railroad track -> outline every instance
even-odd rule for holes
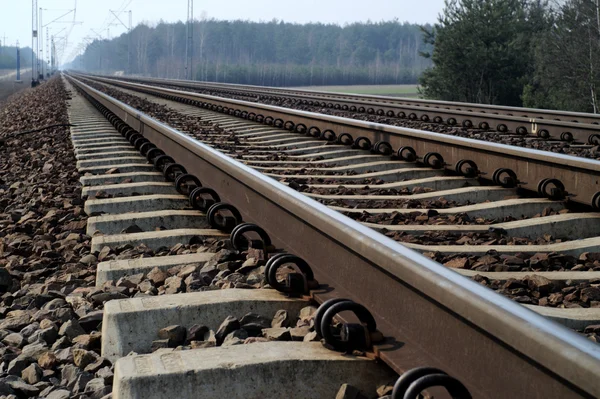
[[[166,79],[121,77],[117,79],[189,90],[198,90],[202,93],[211,94],[262,102],[270,104],[279,103],[298,108],[307,107],[315,107],[332,112],[344,111],[373,118],[378,117],[384,120],[406,120],[413,123],[419,122],[435,129],[436,125],[480,130],[487,139],[497,136],[504,140],[512,138],[523,145],[528,144],[524,137],[531,136],[539,138],[549,146],[568,143],[578,149],[584,149],[588,146],[596,146],[600,144],[600,117],[594,114],[479,104],[403,98],[323,92],[308,90],[216,83]],[[452,130],[443,129],[433,131],[447,132]]]
[[[276,248],[303,258],[294,260],[304,277],[292,274],[287,283],[302,296],[311,288],[311,299],[321,303],[333,298],[347,298],[369,310],[374,320],[366,323],[372,333],[377,329],[386,339],[364,349],[399,374],[424,365],[444,370],[468,389],[473,397],[597,397],[598,346],[547,319],[551,318],[580,331],[598,320],[593,296],[597,289],[598,215],[592,212],[569,212],[561,182],[549,182],[551,199],[532,196],[514,187],[519,179],[504,171],[504,187],[485,185],[476,177],[481,168],[467,157],[460,168],[466,176],[448,174],[442,167],[445,154],[429,155],[429,168],[339,144],[330,144],[236,116],[264,113],[262,121],[278,119],[273,112],[288,112],[286,121],[334,133],[341,122],[363,132],[368,129],[355,121],[327,120],[322,116],[247,103],[118,82],[120,93],[144,97],[150,102],[169,106],[171,124],[177,125],[200,119],[206,127],[200,132],[181,133],[89,86],[81,76],[66,78],[80,91],[71,108],[74,141],[80,162],[80,172],[94,174],[83,178],[87,214],[98,215],[88,220],[88,232],[100,231],[92,243],[92,252],[142,243],[159,251],[161,246],[188,245],[201,237],[220,243],[241,220],[259,225],[232,232],[231,241],[245,252],[244,230],[253,254],[260,257]],[[186,299],[180,295],[106,303],[103,327],[103,353],[113,361],[131,351],[148,352],[156,327],[193,322],[186,317],[207,305]],[[116,365],[115,388],[118,397],[135,397],[141,392],[166,392],[177,384],[195,384],[181,376],[190,369],[201,373],[193,351],[122,358]],[[96,285],[163,267],[207,261],[205,256],[190,254],[100,264]],[[555,154],[542,162],[578,180],[597,172],[597,162],[573,159]],[[444,261],[449,266],[521,302],[533,304],[528,310],[373,231],[378,230],[410,247]],[[353,381],[349,374],[335,376],[336,383],[371,384],[387,372],[369,363],[371,377]],[[307,300],[306,295],[293,300],[261,293],[277,305],[265,305],[264,313]],[[549,300],[577,292],[572,309],[559,309]],[[128,140],[120,139],[99,116],[90,117],[92,102]],[[322,363],[341,360],[323,352],[319,345],[308,344]],[[588,187],[571,200],[586,206],[585,192],[593,191]],[[173,188],[147,159],[178,185],[178,195]],[[199,109],[192,101],[215,104],[215,110]],[[238,290],[201,293],[232,302],[222,292]],[[579,167],[574,171],[551,162],[566,161]],[[423,138],[423,145],[433,142],[420,132],[400,132]],[[222,308],[208,325],[227,316]],[[300,361],[300,353],[289,353],[289,362]],[[244,310],[249,298],[233,301]],[[455,245],[465,237],[477,245]],[[230,204],[208,210],[209,206],[220,201]],[[552,235],[539,245],[540,233]],[[216,112],[228,100],[227,113]],[[173,306],[186,309],[173,317]],[[507,150],[492,144],[491,153]],[[392,137],[395,132],[386,132],[381,139]],[[517,214],[516,221],[502,221]],[[292,187],[276,184],[271,177]],[[189,194],[193,210],[183,194]],[[341,363],[338,370],[351,370]],[[364,322],[369,318],[357,310]],[[145,90],[144,96],[131,90]],[[454,234],[456,239],[440,240]],[[524,157],[515,150],[515,159]],[[340,212],[361,222],[355,223]],[[299,397],[312,396],[303,391]]]

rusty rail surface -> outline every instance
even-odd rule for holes
[[[284,126],[290,123],[297,128],[304,125],[305,130],[316,129],[323,134],[328,131],[339,138],[343,135],[349,135],[348,143],[360,147],[366,137],[370,143],[388,143],[394,150],[412,148],[416,154],[417,159],[428,166],[442,167],[468,174],[465,161],[471,162],[471,174],[475,173],[473,166],[479,176],[505,186],[515,185],[555,199],[565,197],[572,201],[600,208],[600,161],[554,153],[417,130],[314,113],[286,108],[145,85],[97,77],[93,77],[94,80],[138,91],[188,102],[213,110],[235,114],[245,113],[249,119],[258,120],[260,115],[262,122]]]
[[[489,105],[481,104],[415,99],[322,92],[298,89],[290,89],[244,85],[150,78],[130,77],[118,77],[119,80],[156,84],[171,85],[176,87],[214,90],[236,95],[280,96],[300,100],[304,104],[343,110],[411,119],[486,129],[495,129],[500,132],[517,132],[522,134],[531,133],[543,138],[567,141],[572,137],[577,140],[596,145],[600,144],[600,115],[584,113]]]
[[[312,266],[316,277],[324,286],[313,294],[319,302],[335,297],[346,297],[364,305],[372,312],[386,341],[375,348],[375,353],[398,373],[420,366],[432,366],[446,370],[465,384],[474,397],[491,398],[533,397],[548,398],[600,397],[600,347],[583,337],[464,277],[378,233],[275,181],[249,167],[99,91],[70,76],[71,82],[111,111],[202,180],[203,185],[216,189],[223,200],[239,208],[245,221],[258,224],[268,232],[276,246],[300,255]]]

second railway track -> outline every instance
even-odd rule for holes
[[[330,114],[342,113],[346,116],[373,119],[387,118],[387,123],[414,126],[428,126],[425,130],[432,129],[439,132],[458,134],[457,128],[463,127],[466,131],[461,134],[468,134],[468,130],[479,130],[474,136],[529,147],[533,145],[537,148],[552,148],[562,151],[580,152],[600,144],[600,118],[593,114],[479,104],[389,97],[332,93],[297,89],[214,83],[137,77],[129,78],[120,79],[171,88],[197,91],[203,94],[210,94],[301,109],[316,110]],[[587,155],[596,158],[595,150]]]
[[[140,96],[153,103],[168,106],[170,122],[185,131],[185,124],[197,120],[187,136],[167,127],[114,99],[71,77],[69,81],[109,116],[110,120],[146,157],[136,156],[129,145],[93,128],[79,144],[80,172],[99,175],[84,177],[87,195],[101,197],[87,202],[86,211],[94,214],[93,206],[115,215],[100,216],[88,223],[88,230],[105,230],[91,250],[137,243],[185,243],[197,236],[218,238],[224,235],[198,218],[198,210],[187,209],[187,202],[146,163],[147,157],[172,180],[178,179],[180,193],[196,186],[197,181],[185,172],[196,174],[207,188],[191,194],[191,204],[202,210],[221,199],[235,206],[232,210],[213,211],[211,225],[229,230],[243,219],[261,226],[273,238],[273,246],[301,256],[314,268],[316,280],[333,288],[312,291],[318,302],[331,298],[347,297],[367,307],[387,341],[374,345],[373,352],[399,374],[417,366],[432,366],[443,369],[463,383],[475,397],[505,397],[531,395],[547,397],[596,396],[598,387],[593,381],[598,366],[598,346],[519,306],[375,233],[374,229],[419,251],[484,284],[546,316],[583,333],[600,320],[600,288],[597,280],[600,274],[598,214],[588,209],[571,212],[560,194],[553,199],[540,198],[510,186],[487,185],[474,176],[448,175],[443,169],[420,166],[341,145],[330,144],[253,121],[119,88],[125,97]],[[154,367],[154,359],[121,362],[125,380]],[[186,354],[162,365],[174,373],[192,366]],[[118,215],[121,207],[131,209],[132,199],[148,213]],[[304,194],[272,185],[260,172]],[[218,154],[225,153],[252,168],[244,168]],[[141,231],[124,231],[134,220]],[[84,155],[102,148],[103,156]],[[319,206],[305,198],[310,196],[328,207]],[[550,182],[547,187],[560,191],[559,183]],[[594,327],[586,331],[592,340],[596,338]],[[343,213],[363,224],[354,223],[336,212]],[[163,224],[167,226],[156,232],[149,231]],[[219,152],[197,143],[196,138]],[[474,166],[466,161],[464,171]]]

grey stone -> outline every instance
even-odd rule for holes
[[[4,339],[7,335],[11,334],[12,332],[8,330],[0,330],[0,341]]]
[[[19,314],[12,317],[9,317],[0,322],[0,329],[5,329],[13,331],[19,331],[30,323],[31,319],[31,315],[24,313]]]
[[[44,319],[40,321],[39,324],[40,329],[44,329],[54,327],[58,332],[58,328],[55,322],[49,319]]]
[[[112,252],[111,248],[107,246],[106,246],[102,248],[98,255],[98,261],[103,262]]]
[[[208,327],[204,326],[197,325],[193,325],[193,326],[189,328],[186,339],[188,342],[193,341],[203,341],[204,339],[205,334],[209,331]]]
[[[15,393],[15,392],[11,387],[11,386],[7,384],[7,383],[0,379],[0,395],[11,395]]]
[[[270,328],[271,324],[271,320],[269,319],[254,313],[247,313],[240,321],[241,327],[248,332],[248,335],[251,336],[256,337],[261,335],[263,329]]]
[[[212,341],[191,341],[190,344],[191,348],[194,349],[198,349],[207,348],[216,347],[216,342]]]
[[[379,386],[376,391],[378,396],[380,397],[384,397],[390,395],[392,395],[394,386],[389,384],[385,384],[380,386]]]
[[[20,378],[15,376],[10,375],[5,378],[4,381],[7,384],[14,390],[26,397],[31,397],[35,396],[39,394],[40,390],[32,385],[28,384]]]
[[[167,339],[169,343],[168,347],[175,347],[183,344],[186,339],[187,331],[185,327],[177,325],[173,325],[160,329],[158,332],[158,337],[161,339]]]
[[[276,328],[289,327],[291,323],[290,324],[290,319],[286,310],[278,310],[272,320],[271,325],[272,328]]]
[[[86,334],[85,330],[81,327],[77,321],[73,320],[69,320],[62,325],[59,331],[59,335],[68,337],[71,340],[79,335]]]
[[[98,391],[100,391],[104,392],[104,388],[106,388],[106,386],[105,382],[103,378],[95,378],[91,380],[86,384],[86,386],[84,392],[89,392],[94,393]],[[97,398],[99,398],[105,395],[107,393],[103,393]]]
[[[11,333],[6,336],[2,341],[6,345],[20,348],[23,344],[25,340],[23,336],[19,333]]]
[[[138,289],[142,292],[147,292],[152,290],[155,288],[153,284],[150,280],[144,280],[138,285]]]
[[[67,399],[71,398],[71,392],[67,390],[63,389],[59,389],[50,393],[46,398],[47,399]]]
[[[239,320],[232,316],[228,316],[219,327],[215,335],[218,346],[222,343],[226,336],[232,332],[241,328]]]
[[[290,328],[281,328],[271,328],[263,329],[262,333],[264,337],[272,341],[287,341],[291,340]]]
[[[41,396],[44,391],[48,390],[49,391],[45,393],[49,393],[52,389],[54,387],[52,383],[51,382],[41,381],[34,384],[33,385],[37,388],[41,390],[40,395]]]
[[[74,384],[77,378],[79,373],[81,372],[79,368],[71,364],[67,364],[62,368],[61,373],[61,385],[71,388]]]
[[[43,370],[35,363],[31,363],[28,367],[24,369],[21,375],[22,379],[27,383],[33,385],[41,381],[43,373]]]
[[[50,384],[50,385],[43,389],[39,394],[40,397],[44,398],[48,396],[51,392],[55,390],[55,388],[54,386]]]
[[[91,373],[95,373],[102,368],[108,365],[110,365],[110,363],[106,358],[102,357],[96,355],[96,360],[93,362],[87,365],[84,370]]]
[[[97,328],[103,317],[103,310],[96,310],[88,313],[79,319],[78,322],[85,331],[89,332]]]
[[[100,305],[105,303],[106,302],[111,300],[124,299],[128,298],[128,296],[120,292],[116,291],[111,291],[113,292],[104,292],[96,294],[91,297],[92,301],[97,305]]]
[[[16,376],[21,376],[22,372],[34,361],[31,357],[21,354],[10,362],[6,370],[8,374]]]
[[[79,262],[85,265],[89,266],[93,264],[97,263],[97,259],[94,255],[90,254],[88,254],[80,259]]]
[[[71,344],[71,340],[67,337],[61,337],[53,344],[51,349],[56,351],[57,350],[66,348],[70,346]]]
[[[167,339],[158,339],[160,340],[156,340],[152,341],[151,347],[151,351],[154,352],[160,349],[169,348],[169,340]]]
[[[73,361],[73,350],[71,347],[67,347],[69,348],[66,348],[55,351],[55,354],[58,361],[62,363],[72,363]]]
[[[317,308],[313,306],[308,306],[303,308],[302,308],[299,314],[299,318],[302,320],[303,319],[309,319],[313,318],[317,310]]]
[[[185,285],[182,278],[177,276],[173,276],[166,279],[164,284],[165,290],[165,294],[176,294],[176,293],[185,291]]]
[[[40,324],[37,322],[33,322],[27,326],[22,329],[19,333],[26,339],[28,338],[40,328]]]
[[[75,348],[73,351],[73,360],[75,365],[82,369],[83,369],[88,365],[93,362],[97,360],[98,355],[91,351],[85,350],[86,349]]]
[[[227,346],[238,345],[243,344],[245,339],[248,338],[248,334],[245,329],[240,329],[232,332],[226,336],[222,344],[222,346]]]
[[[306,336],[304,336],[303,342],[308,342],[317,341],[319,340],[318,335],[315,331],[311,331],[313,332],[309,332]]]
[[[299,327],[291,328],[290,331],[291,339],[295,341],[303,341],[305,337],[310,331],[310,327],[306,326],[301,326],[303,327]]]
[[[156,267],[150,271],[147,275],[147,278],[151,281],[152,281],[154,285],[162,285],[168,277],[166,273],[157,267]]]
[[[95,373],[96,377],[101,378],[103,378],[106,384],[108,385],[112,385],[114,376],[114,374],[109,366],[105,366],[99,370]]]
[[[74,384],[72,388],[73,392],[76,393],[84,392],[86,386],[88,382],[92,380],[94,378],[93,374],[86,372],[81,372],[77,377]]]
[[[258,287],[263,285],[267,282],[266,281],[263,269],[262,267],[256,270],[255,270],[248,274],[246,278],[246,283],[250,285],[256,286]]]
[[[50,301],[43,305],[41,309],[44,310],[54,310],[67,306],[67,302],[63,299],[59,298],[57,298]]]
[[[55,320],[60,323],[64,323],[77,317],[76,316],[76,315],[71,308],[65,307],[66,308],[61,308],[56,310],[52,313]]]
[[[204,264],[204,265],[199,271],[201,275],[206,275],[210,277],[211,279],[215,277],[219,272],[218,264],[214,261],[209,261]]]
[[[209,331],[205,333],[204,337],[204,341],[207,342],[211,342],[215,344],[216,346],[217,341],[215,333],[213,330],[209,330]]]
[[[211,260],[213,260],[218,263],[220,263],[228,261],[236,260],[236,252],[230,250],[224,249],[222,249],[213,255],[213,256]]]
[[[184,279],[191,275],[191,274],[195,273],[199,266],[199,264],[188,264],[190,265],[186,265],[183,267],[181,269],[177,274],[177,276]]]
[[[22,352],[23,355],[33,358],[36,361],[45,353],[49,351],[49,350],[44,344],[38,343],[33,343],[23,347]]]
[[[34,343],[42,341],[49,345],[51,345],[55,343],[58,337],[58,330],[55,326],[42,329],[38,330],[31,335],[28,339],[28,343]]]

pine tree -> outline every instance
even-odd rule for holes
[[[433,60],[433,67],[424,72],[421,79],[422,92],[426,97],[444,100],[521,106],[521,96],[523,88],[532,72],[532,68],[530,51],[532,36],[539,28],[539,22],[543,15],[538,15],[536,5],[525,0],[446,0],[444,11],[431,31],[425,31],[424,40],[434,45],[433,52],[424,54]]]

